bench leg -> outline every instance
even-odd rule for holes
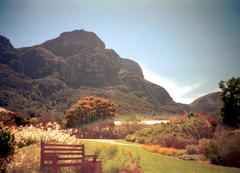
[[[102,173],[102,170],[101,163],[96,163],[94,167],[94,173]]]
[[[55,156],[54,158],[53,156],[53,161],[52,166],[53,164],[52,168],[52,172],[55,173],[60,173],[60,168],[57,164],[57,156]]]

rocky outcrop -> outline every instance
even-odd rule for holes
[[[76,31],[62,33],[58,38],[48,41],[42,44],[42,46],[54,53],[55,55],[64,57],[65,58],[81,53],[82,54],[92,54],[93,52],[100,51],[104,51],[105,49],[105,45],[101,39],[97,37],[96,33],[91,32],[87,32],[83,30],[74,30]]]

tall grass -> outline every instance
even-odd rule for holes
[[[60,130],[59,126],[56,124],[49,124],[46,126],[37,126],[39,127],[29,126],[16,128],[16,127],[11,128],[11,131],[14,136],[19,147],[16,150],[10,163],[9,164],[7,169],[9,173],[15,172],[19,173],[23,173],[27,172],[32,173],[36,173],[39,171],[40,159],[40,142],[54,143],[71,144],[76,144],[85,143],[78,139],[74,136],[67,134]],[[117,173],[123,171],[123,170],[132,172],[136,171],[133,169],[139,169],[138,159],[136,156],[132,155],[130,150],[124,149],[120,149],[113,145],[105,145],[100,147],[96,145],[92,144],[86,144],[86,150],[87,154],[95,154],[99,155],[99,159],[103,161],[103,173]],[[70,173],[74,173],[77,169],[64,169],[63,172]]]

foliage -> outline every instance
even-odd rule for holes
[[[49,122],[53,122],[56,120],[54,118],[48,115],[42,114],[44,115],[40,115],[37,119],[38,123],[42,123],[45,124]]]
[[[219,155],[220,153],[222,163],[220,163],[227,166],[231,166],[240,167],[240,131],[238,130],[233,131],[221,128],[218,128],[217,132],[216,130],[216,137],[215,135],[216,140],[216,144],[218,149]]]
[[[240,143],[240,132],[239,130],[231,131],[233,130],[228,130],[222,127],[218,127],[215,134],[214,139],[202,139],[199,141],[198,148],[199,153],[203,154],[206,158],[210,159],[211,162],[215,164],[219,164],[223,165],[230,166],[240,167],[240,147],[239,149]]]
[[[240,127],[240,78],[234,78],[234,77],[226,81],[222,81],[219,83],[219,87],[222,91],[222,99],[224,103],[224,106],[221,111],[221,114],[223,118],[223,122],[227,125],[234,127]]]
[[[0,158],[6,157],[7,156],[13,153],[14,151],[14,141],[15,143],[14,137],[6,127],[4,127],[4,126],[0,121],[0,150],[1,148],[0,153]]]
[[[134,135],[127,135],[125,139],[127,140],[125,141],[131,142],[135,142],[136,140],[136,136]]]
[[[211,139],[206,139],[204,138],[199,140],[198,149],[198,153],[206,155],[208,148],[215,143],[215,141]]]
[[[219,151],[218,147],[217,145],[213,143],[213,144],[208,147],[206,151],[206,153],[204,153],[205,156],[210,159],[210,161],[214,164],[220,164],[222,163],[222,159],[220,154]]]
[[[15,125],[19,126],[21,125],[25,125],[29,123],[29,117],[26,115],[22,113],[18,112],[15,113],[8,110],[0,107],[0,120],[4,125],[9,126]]]
[[[68,111],[65,117],[65,121],[64,123],[66,127],[76,127],[80,125],[86,124],[93,121],[101,118],[112,117],[116,115],[116,106],[114,103],[107,99],[93,96],[88,96],[90,97],[85,97],[79,100],[78,102],[71,106],[71,107]]]
[[[207,120],[200,118],[196,115],[188,117],[190,116],[186,115],[182,115],[177,118],[175,117],[170,123],[155,125],[157,126],[148,127],[134,133],[134,135],[128,136],[127,135],[126,140],[130,141],[134,141],[139,143],[150,144],[156,144],[160,145],[164,147],[171,147],[180,149],[184,149],[187,145],[191,144],[195,144],[199,142],[197,141],[202,138],[208,138],[210,137],[211,129],[209,122]]]
[[[14,152],[14,137],[4,125],[0,121],[0,172],[5,172],[6,166],[8,164],[10,157]]]
[[[158,145],[142,145],[142,148],[150,152],[161,154],[171,156],[176,156],[174,155],[178,154],[184,150],[175,149],[177,148],[172,148],[162,147]]]
[[[199,153],[198,152],[197,146],[193,145],[187,145],[185,149],[187,154],[191,155]]]

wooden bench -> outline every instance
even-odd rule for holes
[[[63,167],[83,167],[88,168],[92,170],[91,173],[102,173],[102,171],[101,166],[102,162],[97,160],[97,155],[86,155],[85,153],[85,149],[84,144],[77,145],[61,144],[49,144],[41,143],[41,158],[40,169],[40,173],[44,173],[44,170],[47,168],[52,170],[52,173],[60,173],[60,169]]]

